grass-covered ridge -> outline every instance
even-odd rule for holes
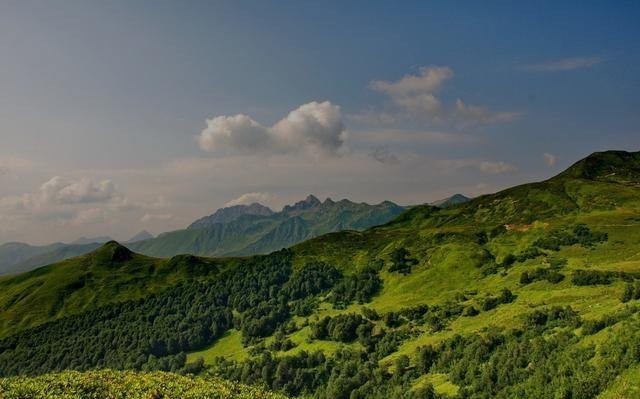
[[[123,270],[112,279],[126,295],[113,290],[82,308],[67,308],[53,318],[40,317],[38,328],[29,328],[27,305],[41,297],[36,284],[46,284],[51,277],[62,278],[72,266],[60,264],[0,282],[13,293],[0,292],[0,306],[10,310],[24,305],[22,313],[0,313],[0,317],[18,321],[0,342],[0,371],[4,374],[41,373],[62,368],[87,369],[105,367],[209,373],[295,395],[329,398],[368,397],[403,398],[458,397],[563,397],[569,391],[582,398],[613,397],[620,392],[633,392],[640,356],[637,352],[640,297],[640,208],[639,153],[606,152],[593,155],[548,181],[523,185],[444,209],[427,206],[414,207],[390,223],[361,232],[351,231],[328,234],[268,256],[212,260],[190,257],[168,260],[140,257],[123,249],[104,249],[84,260],[99,270]],[[63,297],[65,305],[78,304],[97,285],[86,285]],[[151,268],[129,281],[139,262]],[[56,293],[59,286],[49,286],[45,293]],[[101,348],[111,348],[107,357]]]
[[[102,370],[82,373],[73,371],[43,375],[36,377],[14,377],[0,379],[0,396],[4,399],[83,399],[87,398],[100,399],[125,398],[132,399],[166,398],[171,399],[227,399],[231,398],[244,399],[285,399],[283,395],[267,392],[259,388],[247,386],[215,378],[189,377],[171,373],[161,372],[142,373],[130,371],[122,371]]]

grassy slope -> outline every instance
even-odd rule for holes
[[[50,398],[81,399],[87,398],[104,399],[116,398],[147,399],[151,398],[218,399],[236,398],[241,399],[285,399],[283,395],[267,392],[259,388],[247,386],[214,378],[190,377],[165,372],[139,373],[127,371],[100,370],[81,373],[72,371],[35,377],[17,377],[0,379],[0,397],[6,399],[33,398],[31,399]]]
[[[116,243],[112,242],[89,254],[67,260],[13,277],[0,278],[0,336],[53,319],[103,305],[106,303],[138,298],[160,290],[187,278],[197,278],[203,275],[213,275],[220,269],[233,262],[224,259],[212,260],[188,256],[179,256],[169,259],[157,259],[133,253]]]

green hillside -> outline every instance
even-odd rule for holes
[[[2,299],[0,301],[0,336],[39,324],[43,322],[98,307],[111,302],[119,302],[143,297],[184,280],[217,273],[225,264],[225,260],[214,260],[185,255],[178,256],[168,259],[159,259],[133,253],[126,248],[113,241],[88,254],[67,260],[13,277],[0,277],[0,290]]]
[[[210,260],[193,257],[166,259],[147,258],[112,243],[88,255],[0,281],[0,318],[4,338],[0,339],[0,375],[40,374],[67,369],[87,370],[97,367],[209,374],[294,395],[322,398],[526,398],[637,398],[640,356],[640,153],[612,152],[592,154],[550,180],[518,186],[442,209],[427,205],[411,208],[389,223],[363,231],[348,231],[326,234],[266,256]],[[285,230],[289,235],[301,228],[299,220]]]

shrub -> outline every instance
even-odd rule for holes
[[[572,283],[579,286],[598,285],[606,285],[611,284],[613,278],[617,276],[617,274],[613,272],[606,271],[590,270],[576,270],[572,277]]]
[[[391,260],[392,264],[390,268],[389,267],[389,272],[398,272],[406,275],[411,272],[411,267],[419,263],[417,260],[418,259],[410,258],[410,253],[403,246],[392,251],[391,256]]]

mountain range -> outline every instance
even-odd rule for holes
[[[328,198],[323,202],[310,194],[307,198],[294,204],[284,206],[281,211],[275,212],[261,204],[239,205],[221,209],[211,215],[197,220],[186,229],[160,234],[157,238],[131,244],[128,248],[146,255],[166,257],[184,253],[206,256],[235,256],[268,253],[319,235],[342,230],[363,230],[370,227],[388,222],[403,212],[404,208],[388,201],[373,205],[357,203],[344,199],[336,202]]]
[[[591,154],[549,180],[525,184],[446,207],[427,205],[413,206],[388,223],[362,230],[346,230],[324,234],[267,255],[215,258],[181,255],[163,259],[140,255],[112,240],[90,253],[18,275],[0,277],[0,376],[45,374],[66,369],[87,370],[91,369],[160,370],[216,376],[277,391],[293,397],[356,398],[634,398],[640,387],[640,212],[640,152],[609,151]],[[310,221],[312,209],[338,203],[308,199],[278,213]],[[240,215],[232,223],[258,215]],[[56,379],[56,374],[37,378]]]
[[[197,220],[185,229],[161,234],[154,238],[149,232],[142,231],[123,243],[135,251],[151,256],[171,256],[179,254],[190,254],[210,256],[247,255],[270,252],[325,233],[348,229],[361,230],[390,221],[402,212],[404,208],[387,201],[374,205],[355,203],[345,199],[336,202],[328,198],[323,202],[310,194],[306,199],[285,207],[278,213],[261,204],[239,205],[222,208],[210,215]],[[0,275],[26,271],[58,261],[90,252],[106,242],[111,241],[111,237],[100,237],[88,238],[83,237],[69,244],[57,243],[44,246],[33,246],[22,243],[9,243],[0,245]]]

